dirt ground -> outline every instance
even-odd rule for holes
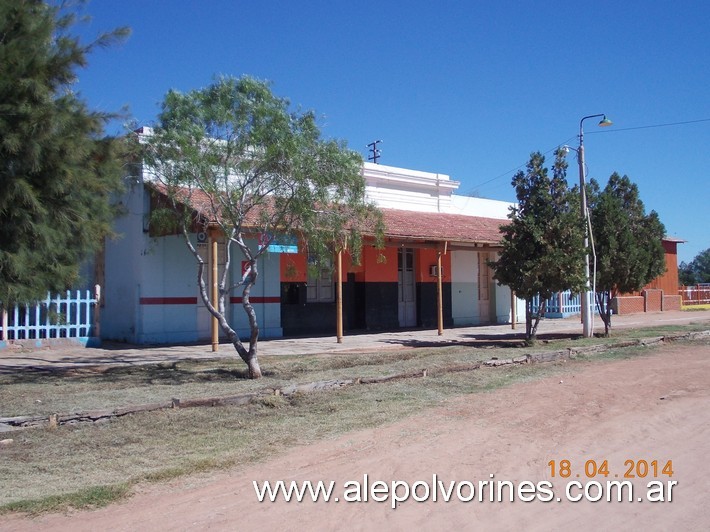
[[[407,419],[380,428],[356,432],[293,451],[266,463],[198,478],[183,479],[166,486],[149,485],[124,502],[99,510],[34,518],[0,517],[0,530],[329,530],[342,529],[433,530],[472,529],[581,530],[617,529],[622,530],[707,530],[710,526],[710,508],[705,491],[710,490],[710,346],[668,345],[649,355],[626,360],[571,364],[559,376],[518,384],[492,392],[461,397]],[[366,473],[371,487],[374,480],[433,483],[434,473],[446,488],[455,481],[451,502],[444,502],[441,490],[436,502],[407,500],[393,510],[391,501],[345,502],[348,481],[363,482]],[[567,482],[598,482],[603,488],[608,480],[622,480],[629,467],[625,462],[632,459],[635,473],[644,471],[642,460],[658,463],[658,474],[634,479],[633,501],[570,502],[564,493]],[[334,495],[340,502],[257,502],[253,481],[335,481]],[[459,502],[456,492],[460,486],[462,498],[470,497],[469,480],[478,491],[478,482],[492,479],[502,481],[551,482],[552,501],[522,502],[516,492],[514,501],[490,502],[484,486],[484,501]],[[648,502],[647,482],[662,481],[667,499],[669,481],[675,481],[671,502]],[[606,459],[609,475],[587,478],[584,467],[599,468]],[[562,459],[571,461],[568,478],[560,478]],[[660,471],[672,459],[672,478]],[[584,491],[574,485],[569,495],[577,497]],[[419,483],[417,495],[423,499],[426,487]],[[558,472],[553,478],[549,462],[554,460]],[[594,497],[599,490],[591,485],[590,496]]]

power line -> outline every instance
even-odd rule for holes
[[[704,118],[706,119],[701,119],[677,122],[639,126],[624,128],[605,128],[599,131],[588,131],[584,133],[588,135],[590,134],[611,133],[625,131],[644,129],[665,127],[683,125],[706,122],[710,122],[710,118]],[[471,187],[474,190],[508,175],[524,167],[528,163],[526,162],[508,171],[488,180]],[[578,137],[575,135],[545,152],[543,153],[546,155],[554,151],[560,146],[566,145],[570,141]]]
[[[527,165],[527,161],[524,163],[519,165],[512,169],[484,182],[478,184],[472,187],[472,190],[482,186],[497,180],[520,169],[521,169]],[[544,156],[555,151],[561,146],[565,145],[577,136],[575,135],[558,144],[554,147],[550,149],[543,153]]]
[[[606,129],[598,131],[593,131],[585,132],[585,134],[592,134],[607,133],[634,130],[654,128],[673,126],[690,124],[697,123],[706,122],[710,121],[710,117],[705,119],[700,119],[687,121],[668,123],[651,125],[639,126],[624,128],[618,128]]]

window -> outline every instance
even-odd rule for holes
[[[318,271],[314,271],[312,266],[315,260],[309,255],[309,265],[307,283],[307,302],[334,302],[334,296],[333,272],[331,260],[321,266]]]

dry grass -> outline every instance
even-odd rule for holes
[[[164,481],[178,476],[244,465],[269,458],[294,447],[355,430],[393,422],[454,396],[491,390],[511,383],[566,371],[582,361],[570,363],[512,366],[355,387],[315,394],[261,398],[244,407],[226,407],[179,409],[132,415],[99,424],[19,431],[5,434],[15,441],[0,448],[0,512],[17,511],[33,512],[100,505],[125,496],[137,483]],[[473,349],[469,347],[446,347],[351,355],[276,357],[263,360],[267,376],[257,383],[244,378],[241,365],[223,360],[111,369],[102,372],[65,375],[35,373],[0,376],[0,415],[43,413],[123,406],[177,397],[186,398],[239,393],[296,382],[383,375],[421,368],[435,369],[497,357],[505,358],[522,354],[524,349]],[[648,348],[607,355],[611,357],[650,352]],[[547,347],[558,349],[570,340],[551,342]],[[629,337],[659,334],[655,331],[648,334],[629,332]],[[690,329],[673,327],[673,333]]]

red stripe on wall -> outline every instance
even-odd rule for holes
[[[280,303],[281,300],[280,296],[254,296],[250,298],[250,302],[254,304],[265,303]],[[242,304],[242,298],[240,297],[230,297],[230,304]]]
[[[141,305],[193,305],[197,304],[197,297],[141,297],[139,301]]]
[[[141,297],[139,301],[141,305],[194,305],[198,303],[198,297]],[[254,296],[249,299],[254,304],[280,303],[281,300],[279,296],[270,296],[266,297],[262,296]],[[242,298],[240,297],[230,297],[230,304],[242,304]]]

